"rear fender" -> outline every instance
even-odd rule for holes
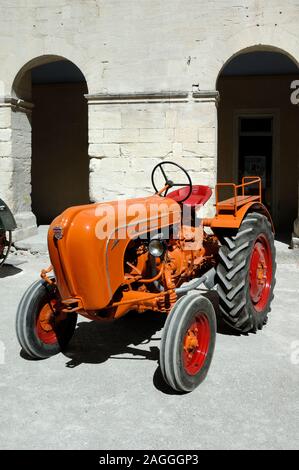
[[[247,213],[255,211],[261,213],[267,217],[271,225],[273,233],[275,232],[274,225],[270,214],[268,210],[263,203],[256,202],[252,202],[242,206],[237,212],[236,215],[230,214],[220,214],[210,219],[204,219],[202,225],[209,226],[213,229],[225,229],[229,228],[234,229],[238,229]]]

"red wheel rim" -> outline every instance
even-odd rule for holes
[[[36,323],[36,332],[38,337],[43,343],[48,344],[54,344],[58,342],[57,336],[54,330],[54,326],[55,322],[54,319],[54,315],[55,301],[51,301],[48,305],[48,303],[43,306],[38,315]]]
[[[268,302],[271,290],[272,276],[272,258],[271,247],[268,238],[264,235],[260,235],[255,242],[251,256],[249,273],[250,295],[251,300],[254,307],[257,312],[262,312],[265,308]]]
[[[210,327],[209,322],[207,317],[204,313],[200,312],[196,317],[193,322],[188,329],[184,337],[183,342],[183,364],[186,371],[189,375],[196,375],[200,371],[204,364],[208,353],[210,342]]]

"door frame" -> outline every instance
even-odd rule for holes
[[[279,225],[279,222],[280,176],[280,112],[279,108],[254,108],[250,109],[234,109],[233,114],[233,170],[234,180],[238,182],[239,166],[239,119],[248,117],[253,118],[273,118],[272,141],[272,160],[271,183],[272,188],[271,195],[272,217],[275,225]]]

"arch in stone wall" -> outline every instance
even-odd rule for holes
[[[66,61],[72,64],[78,71],[82,76],[86,82],[87,90],[89,89],[87,75],[85,70],[80,63],[79,65],[77,60],[58,54],[43,54],[27,60],[19,69],[12,81],[11,88],[11,96],[16,98],[23,99],[22,89],[20,90],[21,83],[28,72],[37,67],[47,64],[51,64],[55,62]]]
[[[298,117],[298,108],[291,103],[292,84],[294,80],[299,79],[299,65],[293,53],[272,45],[255,44],[237,50],[236,44],[231,55],[223,61],[217,75],[216,88],[220,93],[220,103],[218,109],[218,179],[238,180],[255,156],[261,161],[264,157],[268,181],[264,196],[274,217],[278,229],[283,232],[291,233],[293,221],[298,210],[297,197],[298,178],[296,174],[296,156],[298,152],[298,145],[296,139],[296,124]],[[271,126],[267,147],[265,131],[263,143],[262,138],[263,132],[251,129],[247,137],[245,128],[249,121],[252,128],[254,118],[257,126],[262,125],[262,119]]]
[[[13,210],[19,220],[19,225],[22,229],[31,228],[32,232],[36,216],[38,224],[47,224],[67,206],[89,202],[88,120],[87,102],[84,96],[88,91],[86,80],[81,70],[71,61],[59,55],[42,55],[27,62],[17,73],[13,82],[11,93],[11,111],[12,147],[11,154],[13,170],[12,180],[13,202]],[[21,233],[20,238],[25,235]]]
[[[236,33],[232,35],[228,33],[219,40],[212,38],[213,42],[213,60],[211,64],[212,68],[210,78],[210,83],[216,87],[218,78],[225,66],[236,56],[246,52],[261,51],[265,50],[279,52],[287,56],[299,67],[299,34],[295,35],[285,29],[279,28],[275,25],[264,26],[252,25],[253,26],[241,29]]]

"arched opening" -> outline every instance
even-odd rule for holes
[[[39,225],[49,223],[66,208],[70,206],[89,202],[89,170],[88,147],[88,120],[87,103],[84,95],[87,91],[86,81],[80,69],[72,62],[63,58],[55,56],[43,56],[32,61],[22,68],[15,79],[12,92],[15,97],[25,101],[24,109],[32,108],[29,112],[14,112],[12,126],[13,134],[12,143],[16,166],[18,156],[23,159],[25,174],[16,170],[15,191],[24,191],[16,211],[30,210],[30,205]]]
[[[263,200],[271,211],[277,232],[291,234],[293,222],[298,212],[298,186],[297,163],[299,155],[299,148],[297,136],[299,108],[291,102],[291,84],[299,78],[298,64],[283,52],[266,48],[266,50],[248,50],[241,52],[226,63],[219,74],[217,82],[217,89],[220,94],[220,101],[218,109],[218,181],[239,181],[243,175],[256,174],[262,178]]]

